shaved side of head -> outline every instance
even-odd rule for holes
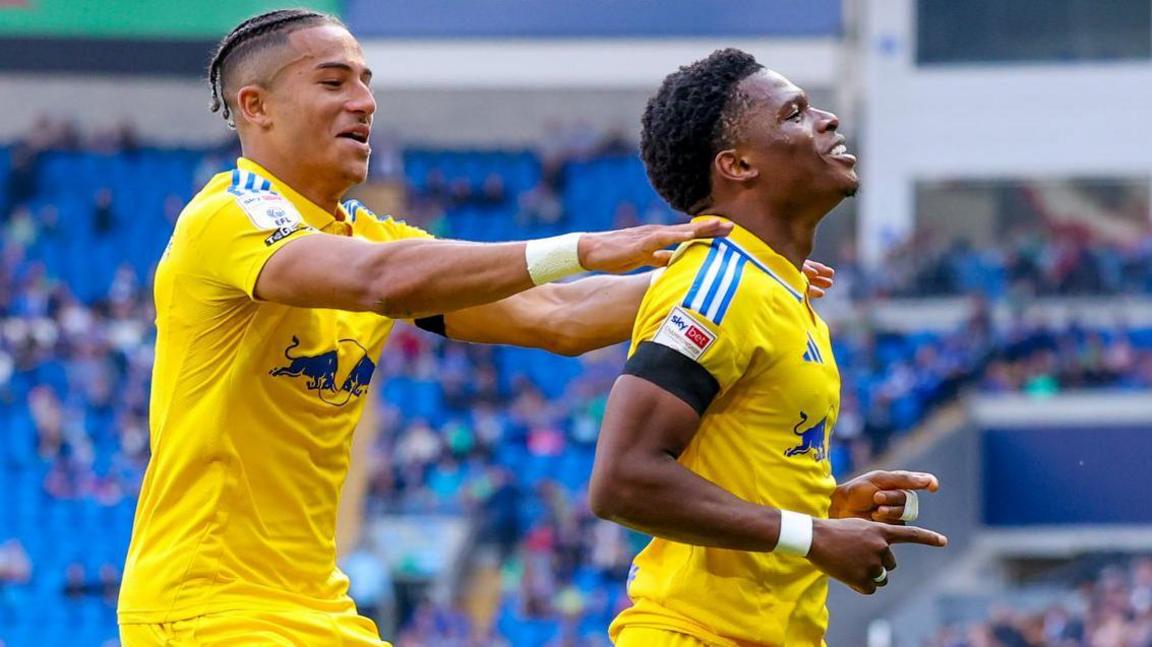
[[[213,112],[220,111],[228,123],[234,127],[233,114],[236,107],[230,103],[239,88],[252,84],[267,86],[273,81],[276,73],[288,63],[286,49],[291,46],[290,34],[298,30],[319,25],[334,25],[345,27],[339,19],[329,14],[303,9],[285,9],[264,13],[244,21],[221,40],[209,65],[209,81],[212,93],[210,108]]]

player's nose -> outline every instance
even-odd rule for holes
[[[833,132],[837,130],[840,124],[839,118],[833,112],[817,109],[813,109],[817,116],[816,122],[819,132]]]
[[[346,105],[347,109],[354,112],[370,116],[375,112],[377,105],[373,92],[367,85],[360,83],[349,100]]]

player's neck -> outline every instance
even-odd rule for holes
[[[767,218],[758,222],[740,223],[747,229],[763,241],[776,252],[784,257],[795,267],[802,270],[804,261],[809,257],[813,248],[816,228],[813,224],[782,218]]]
[[[271,155],[245,147],[243,151],[244,157],[258,164],[265,169],[279,181],[287,185],[294,191],[329,213],[335,215],[339,213],[339,203],[347,188],[341,185],[336,187],[316,174],[309,173],[299,167],[285,161],[279,156]]]
[[[781,208],[772,209],[763,205],[739,204],[734,202],[727,205],[714,205],[707,213],[725,217],[735,222],[758,238],[779,254],[783,256],[798,269],[802,269],[804,261],[809,257],[813,248],[816,228],[821,217],[806,217]]]

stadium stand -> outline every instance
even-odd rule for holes
[[[0,225],[5,230],[0,258],[0,417],[8,426],[0,437],[0,487],[13,494],[0,514],[0,637],[14,644],[111,644],[116,635],[114,607],[119,568],[126,552],[135,496],[147,458],[147,406],[153,332],[149,277],[181,206],[208,175],[227,164],[234,151],[158,149],[138,144],[128,131],[80,146],[73,130],[58,124],[38,131],[51,134],[0,150]],[[626,600],[622,587],[630,559],[644,538],[592,517],[583,501],[600,417],[625,351],[621,346],[570,359],[519,349],[459,345],[407,328],[398,329],[381,362],[377,392],[385,412],[366,504],[367,514],[437,511],[471,515],[479,528],[472,577],[501,582],[499,598],[464,607],[420,596],[399,600],[399,639],[403,645],[605,645],[604,627]],[[896,254],[884,274],[869,274],[844,261],[840,289],[862,304],[897,297],[976,293],[985,297],[959,325],[946,330],[845,325],[838,330],[836,352],[846,389],[832,460],[838,475],[851,472],[966,388],[1045,395],[1070,387],[1148,388],[1152,383],[1152,329],[1034,325],[1019,319],[995,326],[985,304],[1022,296],[1152,290],[1152,246],[1147,239],[1122,246],[1037,231],[1021,232],[993,250],[919,242],[918,254]],[[610,138],[576,149],[549,152],[406,150],[401,157],[413,219],[439,235],[478,240],[501,240],[675,219],[648,186],[640,162]],[[978,645],[948,630],[939,645]]]
[[[1057,647],[1077,647],[1081,645],[1146,645],[1152,642],[1152,559],[1147,556],[1123,557],[1098,555],[1055,570],[1027,585],[991,599],[950,601],[959,617],[940,630],[924,647],[982,647],[986,645],[1009,647],[1027,647],[1038,645]]]

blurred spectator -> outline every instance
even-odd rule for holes
[[[6,203],[0,206],[0,223],[7,219],[15,206],[28,203],[38,191],[38,153],[31,146],[18,144],[11,149],[8,174],[6,180]]]
[[[106,236],[112,232],[116,223],[116,218],[113,211],[111,190],[107,188],[102,188],[95,194],[94,205],[92,215],[92,230],[98,237],[102,237]]]
[[[7,584],[27,584],[32,576],[32,565],[28,555],[19,539],[10,538],[0,544],[0,585]]]
[[[1010,602],[994,606],[985,620],[965,626],[942,627],[925,645],[931,647],[1141,647],[1152,644],[1152,614],[1148,608],[1147,591],[1152,581],[1152,558],[1141,555],[1130,562],[1103,566],[1081,581],[1082,568],[1073,563],[1062,578],[1058,572],[1042,588],[1050,597],[1053,585],[1064,589],[1058,599],[1038,610],[1024,611],[1013,607]]]
[[[387,564],[376,554],[372,551],[367,543],[362,542],[356,549],[341,559],[340,568],[348,575],[350,582],[349,593],[356,603],[357,609],[360,614],[377,622],[383,635],[393,635],[395,630],[395,605],[393,585]]]

